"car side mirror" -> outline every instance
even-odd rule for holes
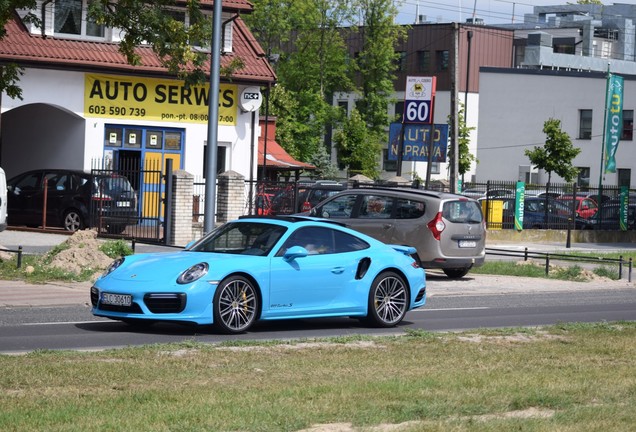
[[[293,246],[289,248],[288,248],[286,252],[284,253],[283,258],[284,260],[288,262],[292,261],[297,258],[300,258],[308,256],[308,251],[304,247],[298,246]]]

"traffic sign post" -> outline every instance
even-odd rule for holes
[[[436,88],[436,77],[407,76],[406,81],[404,110],[402,124],[402,135],[404,128],[404,124],[433,124],[434,114],[434,99]],[[400,141],[400,145],[398,153],[397,176],[401,176],[403,153],[403,137]],[[428,187],[430,177],[431,163],[429,158],[427,172],[426,183],[425,187]],[[429,146],[429,155],[432,154],[433,143],[430,139]]]

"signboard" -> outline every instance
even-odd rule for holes
[[[433,121],[433,112],[436,81],[436,77],[429,77],[407,76],[405,91],[405,98],[403,118],[403,123],[418,123],[431,124]]]
[[[615,156],[623,129],[623,121],[622,117],[623,107],[623,77],[610,74],[608,77],[606,100],[606,106],[605,143],[604,169],[606,173],[616,173],[616,163]]]
[[[85,74],[84,116],[116,119],[200,123],[207,123],[209,115],[208,103],[209,99],[209,85],[186,86],[183,81],[175,80],[138,77]],[[218,124],[236,126],[238,111],[238,86],[233,84],[220,84],[219,95],[219,112]]]
[[[525,196],[525,183],[520,181],[516,183],[515,205],[514,222],[514,226],[517,231],[522,231],[523,229],[524,210]]]
[[[259,87],[247,87],[241,92],[240,101],[239,101],[241,109],[246,112],[252,112],[257,111],[260,107],[262,103],[262,96]]]
[[[629,200],[629,191],[627,186],[621,186],[620,191],[620,210],[619,217],[620,215],[619,223],[621,231],[627,231],[628,227]]]
[[[404,137],[402,159],[404,161],[428,161],[428,146],[432,125],[401,124],[397,123],[391,123],[389,133],[389,152],[388,156],[389,160],[398,160],[398,151],[400,143],[400,134],[404,126]],[[446,162],[448,142],[448,124],[435,124],[434,126],[432,158],[431,162]]]

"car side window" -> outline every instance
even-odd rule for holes
[[[335,253],[343,253],[357,251],[366,249],[370,247],[368,243],[358,238],[346,233],[340,231],[334,230],[335,244]]]
[[[315,255],[330,254],[335,252],[334,237],[334,230],[329,228],[317,227],[305,227],[297,230],[287,239],[276,256],[282,256],[288,248],[295,246],[300,246],[306,249],[310,255]]]
[[[319,208],[317,210],[315,215],[324,218],[350,218],[353,212],[356,201],[357,195],[343,195],[336,197]]]
[[[68,176],[64,174],[52,173],[45,175],[45,177],[47,184],[47,189],[50,191],[66,191],[68,188]]]
[[[368,219],[386,219],[391,217],[393,206],[393,197],[382,196],[378,195],[363,195],[360,209],[359,218]]]
[[[396,204],[396,219],[413,219],[418,218],[424,215],[425,211],[425,203],[423,202],[406,199],[398,198]]]
[[[41,174],[35,173],[25,177],[16,183],[14,187],[14,192],[17,196],[22,192],[33,192],[41,188],[40,182]]]

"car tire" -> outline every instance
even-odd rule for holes
[[[111,224],[113,225],[108,225],[107,229],[107,233],[110,234],[122,234],[125,230],[127,226],[128,225],[122,224]]]
[[[213,318],[215,326],[222,332],[228,334],[238,334],[247,331],[254,323],[258,316],[260,304],[260,299],[258,295],[257,289],[253,282],[242,276],[234,275],[223,280],[218,286],[215,293],[213,301]]]
[[[63,226],[66,231],[73,232],[83,229],[85,226],[83,218],[81,214],[78,210],[74,209],[69,209],[64,213],[63,222]]]
[[[443,269],[443,271],[446,275],[448,277],[451,279],[459,279],[463,277],[468,273],[471,268],[472,267],[469,267],[465,268],[451,268]]]
[[[404,317],[409,307],[409,290],[403,278],[393,271],[387,271],[379,274],[372,282],[368,300],[368,312],[366,320],[369,324],[379,327],[392,327],[400,323]]]

